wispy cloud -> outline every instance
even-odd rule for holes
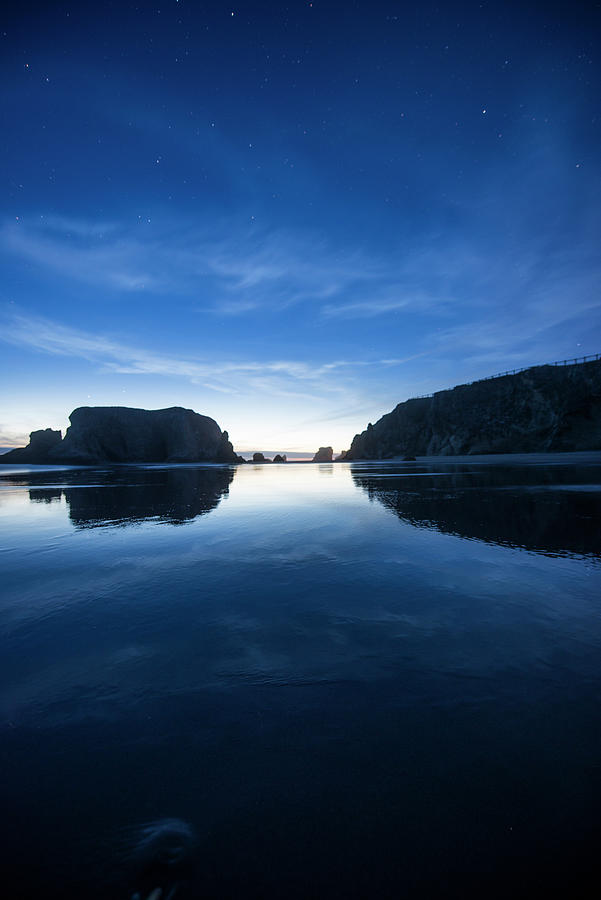
[[[73,236],[84,238],[95,237],[102,238],[109,234],[117,229],[117,225],[113,222],[98,220],[86,220],[78,218],[51,213],[39,215],[39,222],[45,230],[70,237]]]
[[[390,267],[378,259],[355,248],[335,249],[307,234],[279,232],[263,232],[254,227],[234,233],[224,225],[220,233],[209,234],[193,225],[157,225],[150,219],[141,219],[133,224],[98,223],[57,216],[38,215],[4,222],[0,230],[0,249],[7,257],[32,263],[44,274],[51,272],[63,280],[83,283],[114,293],[150,292],[193,298],[207,311],[227,316],[242,315],[261,307],[283,309],[301,302],[321,302],[354,293],[369,286],[384,285],[391,277]]]
[[[141,220],[129,225],[46,215],[5,222],[0,229],[0,252],[16,261],[28,260],[44,275],[50,272],[61,281],[92,285],[109,301],[125,294],[143,299],[149,294],[191,304],[198,310],[222,317],[241,317],[262,309],[281,314],[300,304],[308,315],[325,322],[393,316],[442,318],[447,329],[453,316],[462,319],[503,318],[509,308],[521,317],[546,304],[560,284],[578,299],[598,275],[598,266],[582,266],[565,251],[550,255],[543,241],[530,240],[528,252],[500,248],[494,255],[459,238],[433,234],[385,258],[356,246],[337,248],[309,233],[259,230],[254,227],[234,231],[223,223],[210,234],[191,224],[172,224]]]
[[[379,377],[385,369],[427,356],[428,366],[412,366],[415,394],[498,370],[576,353],[584,331],[590,353],[590,335],[601,325],[598,286],[601,280],[601,264],[583,247],[556,249],[550,256],[544,237],[530,240],[527,250],[514,247],[511,255],[479,252],[467,242],[435,234],[387,259],[354,247],[336,251],[313,234],[249,231],[225,234],[223,226],[210,236],[197,227],[142,224],[133,227],[54,216],[6,223],[0,230],[0,250],[71,280],[96,284],[108,293],[162,292],[171,305],[186,296],[188,323],[190,308],[225,316],[241,316],[259,308],[278,311],[299,303],[304,328],[311,319],[327,327],[347,319],[367,320],[389,316],[389,323],[401,324],[398,345],[386,338],[371,343],[368,354],[355,330],[351,351],[333,359],[308,349],[262,360],[255,349],[254,358],[219,355],[171,355],[140,346],[130,339],[76,330],[51,319],[26,315],[8,316],[0,339],[44,353],[88,359],[101,371],[130,375],[149,375],[182,378],[223,395],[253,392],[308,399],[321,395],[363,397],[367,388],[375,394],[387,380],[396,400],[402,399],[403,384]],[[164,305],[160,298],[152,313],[160,319]]]
[[[450,298],[439,296],[427,295],[422,292],[409,290],[400,284],[396,293],[388,297],[369,296],[363,299],[346,302],[327,304],[321,307],[321,315],[326,319],[354,319],[373,318],[389,313],[405,310],[411,313],[426,313],[441,312],[445,306],[452,302]]]
[[[413,247],[386,258],[355,245],[337,247],[309,232],[263,231],[255,226],[235,231],[225,222],[210,233],[192,224],[157,223],[141,218],[132,223],[98,222],[46,214],[5,221],[0,228],[0,252],[14,261],[28,260],[44,275],[52,273],[62,281],[80,283],[100,289],[108,301],[124,294],[153,294],[194,302],[199,310],[226,317],[243,316],[262,308],[280,313],[300,303],[324,320],[370,318],[405,310],[422,314],[442,312],[457,301],[459,279],[485,270],[487,264],[468,247],[443,246],[434,238],[417,248]]]
[[[39,217],[31,222],[5,222],[0,231],[0,247],[6,254],[24,259],[35,264],[43,271],[50,270],[64,278],[118,291],[137,291],[145,289],[157,289],[161,282],[155,273],[149,270],[146,250],[140,242],[119,235],[115,226],[102,230],[103,226],[57,218]]]
[[[25,433],[17,430],[13,427],[0,423],[0,448],[10,448],[23,446],[25,442]]]
[[[208,267],[225,281],[230,291],[239,292],[257,288],[277,288],[282,298],[293,301],[303,299],[323,300],[341,293],[350,286],[381,281],[390,276],[389,269],[383,262],[351,248],[337,254],[332,248],[308,235],[294,235],[281,233],[249,236],[248,240],[235,246],[229,241],[212,246],[206,255]]]
[[[307,360],[282,359],[268,360],[215,360],[207,358],[181,358],[163,354],[102,335],[81,331],[45,318],[6,311],[3,316],[0,340],[13,345],[56,356],[75,357],[96,364],[100,370],[127,375],[146,375],[182,378],[220,393],[229,394],[240,393],[237,383],[256,392],[273,395],[312,399],[317,395],[344,393],[345,387],[330,375],[344,370],[351,371],[367,366],[376,367],[400,364],[404,360],[330,360],[317,364]]]
[[[324,305],[321,309],[322,316],[327,319],[338,318],[369,318],[378,316],[384,313],[396,311],[412,306],[412,298],[401,296],[397,298],[387,300],[377,299],[369,299],[354,301],[349,303],[329,304]]]
[[[435,233],[421,238],[413,244],[399,251],[383,270],[383,277],[354,285],[352,290],[320,306],[320,313],[323,319],[369,319],[401,312],[408,315],[448,316],[459,308],[474,309],[483,304],[481,298],[489,289],[493,277],[490,258],[483,252],[478,253],[470,244],[457,237],[452,238]]]

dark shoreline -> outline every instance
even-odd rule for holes
[[[191,467],[198,466],[225,467],[243,465],[261,466],[284,465],[330,465],[336,463],[345,463],[355,465],[371,464],[412,466],[416,465],[473,464],[532,463],[567,463],[571,464],[584,463],[601,464],[601,450],[583,450],[577,451],[525,452],[494,454],[419,456],[412,460],[406,460],[399,456],[385,459],[373,458],[342,460],[336,459],[326,463],[305,459],[291,459],[283,463],[270,461],[256,462],[249,460],[239,463],[200,461],[195,462],[143,461],[113,462],[108,460],[85,464],[73,462],[18,463],[4,462],[0,454],[0,465],[28,468],[33,466],[53,469],[64,468],[84,468],[142,466],[164,467],[181,466]]]

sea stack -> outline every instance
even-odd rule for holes
[[[2,463],[28,462],[33,463],[60,463],[90,465],[106,463],[155,463],[159,462],[180,463],[207,462],[237,463],[241,461],[234,451],[227,432],[223,431],[213,419],[179,407],[157,410],[149,410],[121,407],[80,407],[72,412],[69,418],[71,423],[62,441],[53,439],[51,448],[42,453],[38,438],[22,451],[12,451],[0,458]],[[47,432],[33,432],[32,437]]]
[[[312,462],[331,462],[333,459],[333,447],[320,447],[314,456]]]

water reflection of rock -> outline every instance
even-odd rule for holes
[[[76,527],[83,528],[111,525],[123,525],[150,520],[173,524],[180,524],[212,511],[227,494],[235,473],[235,469],[222,467],[190,468],[175,467],[171,468],[132,468],[80,473],[84,484],[78,484],[76,478],[62,489],[68,507],[70,519]],[[51,492],[55,498],[57,492],[34,489],[29,492],[31,501],[47,500]]]
[[[406,469],[403,475],[393,475],[389,467],[353,473],[355,483],[405,522],[418,527],[434,528],[443,533],[555,555],[571,554],[601,556],[601,487],[599,483],[599,467],[542,467],[450,466],[430,470],[416,467]],[[443,473],[429,476],[427,471]]]
[[[29,498],[31,502],[45,503],[47,504],[55,502],[60,502],[63,493],[62,489],[29,489]]]

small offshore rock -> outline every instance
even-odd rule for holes
[[[313,457],[313,462],[331,462],[333,459],[333,447],[320,447]]]

